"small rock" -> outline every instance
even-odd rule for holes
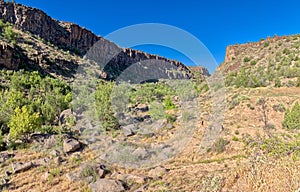
[[[61,153],[57,150],[52,150],[49,154],[55,157],[59,156],[60,154]]]
[[[93,192],[124,192],[125,190],[124,186],[123,186],[122,182],[116,180],[108,179],[99,179],[95,182],[90,184],[90,187]]]
[[[57,157],[55,157],[54,160],[53,160],[56,165],[60,165],[63,161],[63,159],[59,156]]]
[[[5,177],[9,177],[12,173],[8,171],[5,171]]]
[[[78,174],[74,173],[68,173],[65,175],[67,179],[71,182],[77,181],[79,178]]]
[[[126,181],[130,181],[129,180],[139,184],[144,184],[146,182],[147,178],[148,177],[136,175],[127,175],[126,177]]]
[[[173,125],[170,123],[168,123],[165,128],[169,130],[172,129],[173,129]]]
[[[15,156],[13,155],[15,154],[10,154],[6,152],[2,152],[1,154],[0,152],[0,163],[3,163],[9,159]]]
[[[46,165],[50,162],[50,158],[46,157],[44,158],[38,159],[34,161],[34,164],[38,166],[42,166]]]
[[[157,167],[149,171],[149,176],[153,178],[159,178],[166,173],[167,173],[167,169],[161,166]]]
[[[167,122],[167,120],[165,119],[162,119],[158,120],[154,122],[153,122],[152,126],[153,130],[158,130],[162,129],[166,126]]]
[[[80,144],[77,140],[73,138],[68,138],[70,139],[65,139],[63,143],[63,149],[65,153],[73,152],[79,149],[80,148]]]
[[[29,163],[18,163],[12,164],[12,167],[13,173],[18,173],[26,171],[33,167],[33,163],[31,162],[27,162]]]
[[[132,154],[140,159],[145,159],[147,157],[148,153],[146,149],[144,148],[139,147],[139,148],[136,149]]]
[[[48,172],[45,172],[42,176],[42,180],[46,181],[46,179],[47,181],[50,175],[50,172],[46,171]]]
[[[99,169],[98,171],[98,175],[100,178],[104,178],[106,171],[103,169]]]
[[[132,124],[130,125],[129,125],[122,127],[122,130],[125,137],[127,137],[131,136],[135,134],[133,130],[134,130],[135,126]]]

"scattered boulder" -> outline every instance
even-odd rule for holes
[[[134,175],[128,174],[130,175],[126,175],[126,181],[132,181],[139,184],[144,184],[146,182],[147,178],[147,177],[140,175]]]
[[[18,173],[23,172],[28,170],[34,166],[32,162],[29,162],[25,163],[18,163],[12,164],[12,167],[13,173]]]
[[[145,159],[148,155],[148,153],[146,149],[144,148],[139,147],[139,148],[136,149],[132,154],[140,159]]]
[[[52,150],[49,154],[54,157],[58,157],[60,154],[60,152],[59,151],[54,149],[55,150]]]
[[[9,159],[14,157],[14,154],[12,154],[5,152],[1,152],[0,155],[0,162],[1,164],[8,160]]]
[[[153,178],[158,178],[162,177],[165,173],[167,173],[168,170],[165,168],[161,166],[159,166],[149,171],[149,176]]]
[[[67,153],[73,152],[79,149],[80,147],[80,142],[73,138],[68,138],[64,140],[63,143],[63,150],[66,154]]]
[[[160,119],[152,123],[152,125],[151,125],[153,130],[159,130],[165,128],[165,127],[167,124],[167,120],[165,119]]]
[[[46,158],[41,158],[34,161],[34,165],[38,166],[42,166],[46,165],[50,162],[50,158],[48,157],[44,157]]]
[[[79,180],[80,178],[78,173],[68,173],[65,175],[67,179],[71,182],[73,182]]]
[[[131,136],[135,134],[134,132],[134,128],[135,128],[134,124],[132,124],[122,127],[122,131],[125,137],[127,137]]]
[[[95,182],[90,184],[90,187],[93,192],[124,192],[125,190],[125,189],[122,182],[117,180],[107,179],[99,179]]]

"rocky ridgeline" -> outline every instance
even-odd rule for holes
[[[281,51],[285,48],[291,48],[291,44],[290,39],[294,39],[294,36],[276,36],[276,35],[273,37],[268,37],[257,42],[251,42],[243,44],[238,44],[227,46],[226,50],[225,59],[223,63],[219,66],[217,70],[223,71],[225,73],[229,73],[233,71],[235,71],[241,68],[241,67],[244,62],[244,58],[247,57],[253,59],[254,59],[259,63],[263,64],[264,65],[268,62],[266,58],[270,59],[272,55],[270,54],[275,53]],[[297,36],[296,34],[295,37]]]
[[[8,22],[13,24],[19,29],[23,31],[27,31],[44,39],[58,46],[71,49],[75,48],[79,50],[83,53],[87,51],[92,45],[101,38],[97,36],[90,31],[75,24],[60,22],[51,18],[47,14],[42,11],[38,9],[25,6],[19,4],[9,3],[3,3],[3,0],[0,7],[0,17],[4,22]]]
[[[118,51],[110,61],[105,61],[106,66],[105,71],[110,79],[113,79],[128,67],[133,64],[147,60],[152,60],[164,63],[169,63],[172,67],[172,69],[176,68],[177,71],[183,72],[182,77],[185,78],[190,78],[193,76],[191,72],[183,63],[143,52],[126,48],[122,49],[116,46],[114,43],[110,42],[86,29],[75,24],[67,22],[63,22],[53,19],[41,10],[14,3],[6,3],[0,0],[0,17],[4,22],[8,22],[14,25],[18,29],[25,32],[29,32],[40,37],[46,41],[51,43],[61,48],[73,51],[82,55],[87,53],[92,46],[97,42],[102,44],[102,50],[97,50],[105,53],[113,47],[114,48],[118,49]],[[8,67],[14,69],[18,66]],[[1,52],[1,57],[6,53]],[[172,78],[172,75],[167,75],[171,78]],[[107,58],[107,54],[103,57]],[[5,66],[10,66],[6,64]]]
[[[240,54],[246,50],[244,49],[254,48],[258,48],[266,43],[273,43],[279,40],[285,39],[288,37],[286,36],[276,36],[272,37],[268,37],[257,42],[251,42],[243,44],[239,44],[227,46],[226,50],[225,61],[223,62],[230,62]]]

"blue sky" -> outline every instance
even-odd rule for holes
[[[296,34],[300,33],[300,0],[294,0],[277,1],[271,0],[203,0],[187,0],[183,1],[169,0],[159,0],[143,1],[139,0],[121,1],[116,1],[110,0],[106,1],[92,0],[87,1],[69,0],[52,0],[48,1],[26,0],[16,0],[20,3],[42,9],[50,16],[59,20],[74,22],[89,29],[99,35],[104,36],[120,28],[135,24],[144,23],[162,23],[175,26],[187,31],[195,36],[204,43],[211,52],[219,64],[224,60],[226,46],[231,44],[240,43],[245,43],[251,41],[257,41],[268,36]],[[183,55],[173,50],[158,46],[140,46],[136,48],[174,59],[180,60],[189,65],[190,61]]]

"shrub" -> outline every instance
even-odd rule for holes
[[[169,96],[166,96],[165,100],[164,98],[164,104],[166,108],[166,110],[169,110],[177,108],[176,107],[173,103],[172,98],[171,100],[171,96],[167,95]]]
[[[300,106],[298,102],[296,102],[296,103],[291,110],[287,109],[286,113],[285,111],[284,119],[282,124],[284,128],[289,129],[300,129]]]
[[[165,118],[166,116],[165,108],[163,104],[159,102],[152,102],[150,105],[149,113],[151,117],[153,120],[157,120]]]
[[[239,138],[235,136],[233,136],[232,140],[235,141],[239,141]]]
[[[228,143],[230,142],[222,138],[219,138],[215,143],[213,147],[213,150],[218,153],[221,153],[225,151],[226,145],[230,144]]]
[[[264,47],[268,47],[269,46],[269,42],[265,42]]]
[[[91,163],[92,164],[86,164],[81,167],[79,176],[80,176],[81,179],[84,179],[88,177],[92,177],[92,182],[95,182],[98,178],[99,177],[97,172],[97,168],[95,164]]]
[[[286,55],[290,54],[291,51],[289,49],[285,48],[283,51],[283,54],[287,54]]]
[[[13,30],[11,26],[6,26],[8,27],[4,27],[3,35],[5,39],[9,41],[10,43],[15,44],[16,42],[16,34]]]
[[[275,87],[281,87],[282,85],[281,86],[281,81],[279,77],[277,76],[275,79]]]
[[[39,114],[37,113],[30,114],[30,112],[28,110],[27,106],[23,106],[22,108],[17,107],[15,110],[15,113],[11,118],[9,122],[10,132],[10,138],[13,140],[19,139],[23,139],[28,140],[28,136],[31,132],[32,133],[41,126],[41,122]]]
[[[254,60],[249,63],[253,66],[256,65],[256,61]]]
[[[250,58],[246,57],[244,57],[244,61],[245,63],[250,61]]]
[[[284,105],[281,103],[279,104],[274,104],[272,107],[274,111],[279,112],[284,112],[286,110]]]
[[[113,87],[116,83],[110,82],[100,81],[97,87],[95,95],[96,108],[97,118],[101,122],[104,129],[107,130],[114,130],[118,128],[119,128],[119,126],[116,118],[114,117],[111,102],[111,95]]]

